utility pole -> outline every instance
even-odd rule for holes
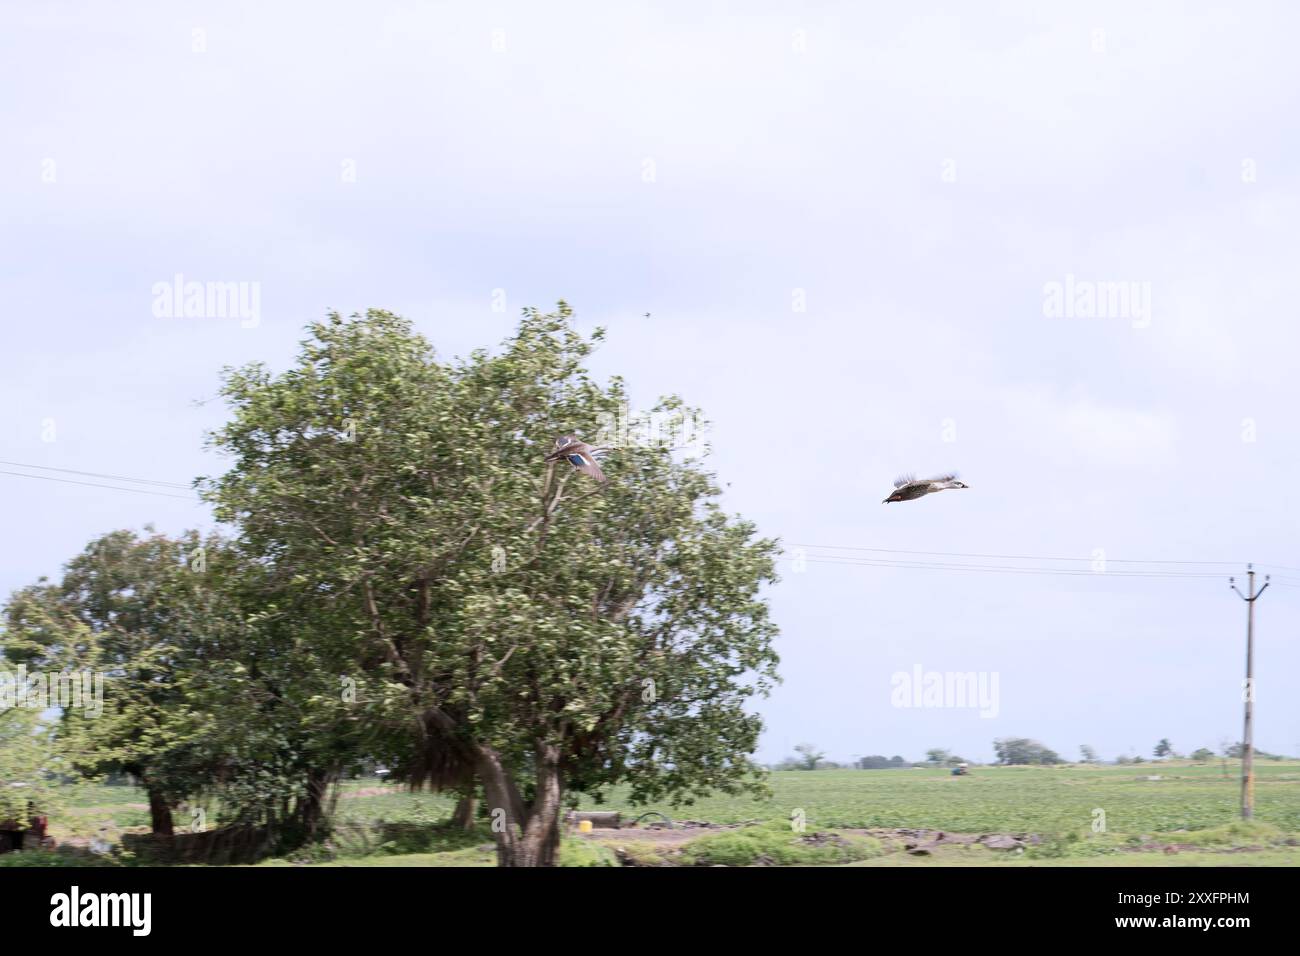
[[[1253,618],[1254,602],[1262,595],[1269,585],[1269,576],[1265,575],[1265,583],[1258,593],[1255,592],[1255,573],[1252,565],[1248,565],[1248,595],[1242,595],[1235,585],[1235,578],[1230,578],[1230,587],[1248,604],[1246,674],[1244,698],[1245,709],[1242,748],[1242,793],[1241,804],[1243,821],[1253,818],[1254,806],[1253,739],[1253,713],[1254,691],[1253,664]]]

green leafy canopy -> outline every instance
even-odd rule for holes
[[[592,437],[628,403],[622,381],[595,382],[585,361],[602,333],[582,337],[563,302],[553,315],[529,310],[502,349],[442,362],[408,321],[380,310],[313,323],[294,367],[276,376],[259,364],[226,372],[224,391],[233,419],[211,436],[211,445],[232,459],[229,471],[203,485],[220,518],[235,528],[249,560],[267,569],[259,591],[264,619],[290,621],[283,634],[307,672],[348,674],[361,690],[352,707],[376,735],[371,747],[409,753],[408,775],[436,777],[488,747],[522,778],[540,751],[556,747],[567,788],[598,792],[615,781],[629,781],[636,801],[759,785],[751,761],[761,722],[744,705],[775,681],[774,629],[761,591],[773,579],[776,543],[720,509],[718,487],[699,459],[655,444],[617,446],[605,459],[606,485],[543,461],[558,434]],[[659,413],[690,412],[671,397],[656,406]]]

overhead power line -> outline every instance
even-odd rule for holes
[[[936,556],[1013,560],[1061,561],[1089,562],[1095,559],[1089,557],[1056,557],[1040,555],[1023,555],[921,551],[843,546],[800,544],[792,544],[791,547],[807,548],[827,550],[860,551],[893,554],[913,554],[927,556]],[[1158,564],[1221,565],[1236,565],[1241,562],[1122,559],[1106,558],[1107,563]]]
[[[19,462],[0,460],[0,465],[3,465],[92,477],[173,488],[184,490],[189,490],[191,486],[183,483],[150,479],[136,478],[110,474],[77,470]]]
[[[1207,568],[1200,576],[1216,576],[1212,570],[1217,567],[1237,567],[1241,562],[1231,562],[1173,559],[1135,559],[1013,554],[926,551],[829,545],[799,544],[791,543],[784,548],[787,555],[791,554],[791,549],[811,549],[811,553],[805,555],[807,560],[819,559],[825,562],[912,561],[922,566],[931,566],[931,562],[922,562],[915,557],[898,558],[872,557],[872,555],[886,555],[963,558],[985,560],[1015,560],[1020,561],[1089,563],[1100,560],[1107,564],[1166,566],[1195,566]],[[1255,561],[1255,566],[1300,572],[1298,568]],[[1099,573],[1089,570],[1082,570],[1078,573]],[[833,552],[856,552],[853,554],[841,554]],[[1191,575],[1199,573],[1190,571],[1185,573]]]
[[[792,556],[792,549],[808,549],[814,553],[802,555],[809,563],[848,565],[916,570],[941,570],[995,573],[1122,577],[1191,578],[1218,577],[1215,567],[1238,567],[1242,562],[1175,559],[1136,559],[937,551],[879,548],[860,546],[791,543],[784,549],[787,557]],[[198,502],[194,494],[174,494],[162,489],[191,490],[191,486],[179,482],[0,460],[2,465],[125,482],[145,486],[137,488],[10,471],[0,471],[0,475],[28,478]],[[1107,564],[1147,566],[1148,570],[1115,570],[1097,571],[1090,568],[1060,568],[1041,565],[1048,562],[1089,563],[1099,560]],[[997,565],[926,561],[921,558],[937,558],[1038,562],[1037,566]],[[1257,567],[1300,573],[1300,568],[1256,562]],[[1285,587],[1300,587],[1300,579],[1275,577],[1275,583]],[[1202,571],[1168,570],[1169,566],[1206,568]]]
[[[164,497],[173,498],[195,502],[199,500],[194,495],[180,495],[144,488],[132,488],[88,482],[42,475],[37,475],[6,471],[0,471],[0,474],[19,477],[71,484]]]
[[[1211,573],[1146,570],[1142,571],[1109,571],[1102,572],[1085,569],[1076,569],[979,565],[937,562],[906,562],[858,560],[841,560],[813,557],[806,557],[807,562],[845,566],[956,571],[1088,577],[1129,577],[1183,579],[1218,578],[1222,575]]]

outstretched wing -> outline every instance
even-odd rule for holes
[[[958,478],[958,474],[954,472],[939,476],[930,480],[934,482],[944,482],[956,480]]]
[[[895,488],[900,488],[912,483],[916,480],[915,474],[905,474],[907,475],[902,475],[895,479],[894,484],[893,482]]]
[[[575,452],[566,456],[568,461],[578,470],[600,482],[605,482],[607,478],[589,451],[577,452]]]
[[[547,461],[566,460],[576,469],[600,482],[605,482],[607,479],[596,460],[598,455],[603,453],[605,449],[595,449],[587,443],[575,438],[569,438],[562,444],[557,440],[557,449],[547,457]]]

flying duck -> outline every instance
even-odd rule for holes
[[[882,503],[905,501],[921,497],[927,494],[950,489],[964,489],[970,487],[958,480],[956,474],[948,474],[937,478],[917,480],[913,475],[899,477],[894,483],[895,490]]]
[[[602,483],[607,480],[596,460],[597,456],[606,450],[602,448],[595,448],[573,436],[562,436],[556,439],[554,451],[544,459],[548,462],[566,460],[578,470]]]

